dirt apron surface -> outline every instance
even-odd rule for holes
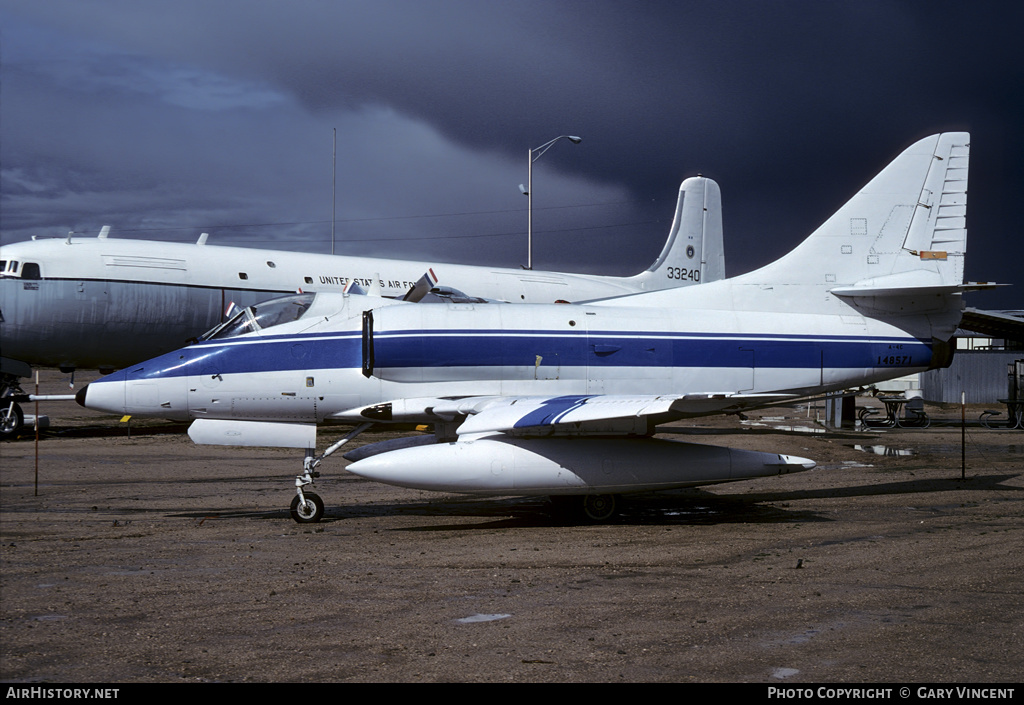
[[[669,425],[665,438],[806,456],[819,464],[810,472],[696,489],[632,496],[618,519],[603,525],[566,524],[541,497],[484,499],[393,488],[348,475],[338,455],[326,460],[316,487],[327,506],[323,522],[300,526],[288,514],[302,455],[290,450],[193,446],[183,427],[153,422],[129,426],[63,402],[46,408],[52,424],[36,444],[32,434],[0,447],[0,679],[14,683],[61,682],[347,681],[370,682],[868,682],[1019,683],[1024,649],[1024,432],[983,429],[973,407],[962,431],[959,407],[927,407],[934,423],[927,429],[831,430],[816,422],[824,410],[797,407]],[[347,429],[321,433],[321,449]],[[359,442],[380,441],[387,434],[367,433]]]

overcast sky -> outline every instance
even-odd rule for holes
[[[967,303],[984,308],[1024,308],[1024,249],[1018,213],[1024,198],[1024,2],[728,0],[659,1],[323,0],[0,0],[0,236],[4,245],[37,236],[92,235],[109,223],[113,236],[188,241],[210,231],[210,242],[330,253],[333,218],[336,252],[511,266],[526,264],[527,151],[565,133],[584,138],[579,146],[562,139],[534,165],[534,268],[630,275],[650,265],[664,244],[682,179],[700,173],[719,181],[723,194],[727,274],[739,274],[771,261],[796,245],[904,148],[927,134],[958,129],[972,132],[967,278],[1015,284],[998,294],[972,294]]]

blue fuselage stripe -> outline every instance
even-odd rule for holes
[[[418,331],[377,333],[374,338],[375,368],[520,367],[546,366],[603,368],[636,367],[686,368],[690,367],[821,368],[928,367],[932,355],[931,343],[908,337],[739,335],[591,332],[571,333],[532,331],[487,333],[476,330],[457,331]],[[236,374],[272,371],[361,368],[362,349],[360,332],[234,339],[201,343],[125,369],[130,378],[166,377],[208,373]]]

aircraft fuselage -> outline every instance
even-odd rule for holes
[[[362,297],[352,296],[330,324],[288,323],[260,334],[202,342],[125,369],[90,385],[89,406],[114,412],[179,419],[217,418],[306,423],[353,419],[336,416],[344,411],[394,399],[471,396],[649,395],[828,391],[927,369],[932,362],[933,344],[889,324],[866,320],[839,335],[835,333],[836,315],[775,314],[770,327],[762,314],[679,309],[654,315],[651,309],[589,305],[436,305],[392,304],[370,309]]]

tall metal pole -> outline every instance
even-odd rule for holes
[[[965,448],[966,422],[965,391],[962,390],[961,399],[961,479],[965,481],[966,465],[966,452]]]
[[[532,270],[532,203],[533,197],[532,176],[533,154],[532,147],[529,151],[528,183],[527,185],[528,207],[528,257],[527,270]]]
[[[35,456],[34,489],[34,496],[38,496],[38,472],[39,458],[38,449],[40,424],[39,417],[39,403],[38,399],[39,393],[39,372],[37,368],[35,372],[35,396],[37,397],[35,401]]]
[[[335,231],[336,209],[336,128],[333,129],[332,170],[332,220],[331,243],[331,254],[335,255]]]
[[[528,260],[526,270],[532,270],[532,202],[533,198],[532,175],[532,166],[534,161],[542,156],[554,143],[563,138],[569,139],[572,143],[577,144],[581,143],[581,138],[577,136],[565,135],[561,135],[536,148],[533,148],[528,151],[528,181],[526,190],[526,194],[528,198]]]

